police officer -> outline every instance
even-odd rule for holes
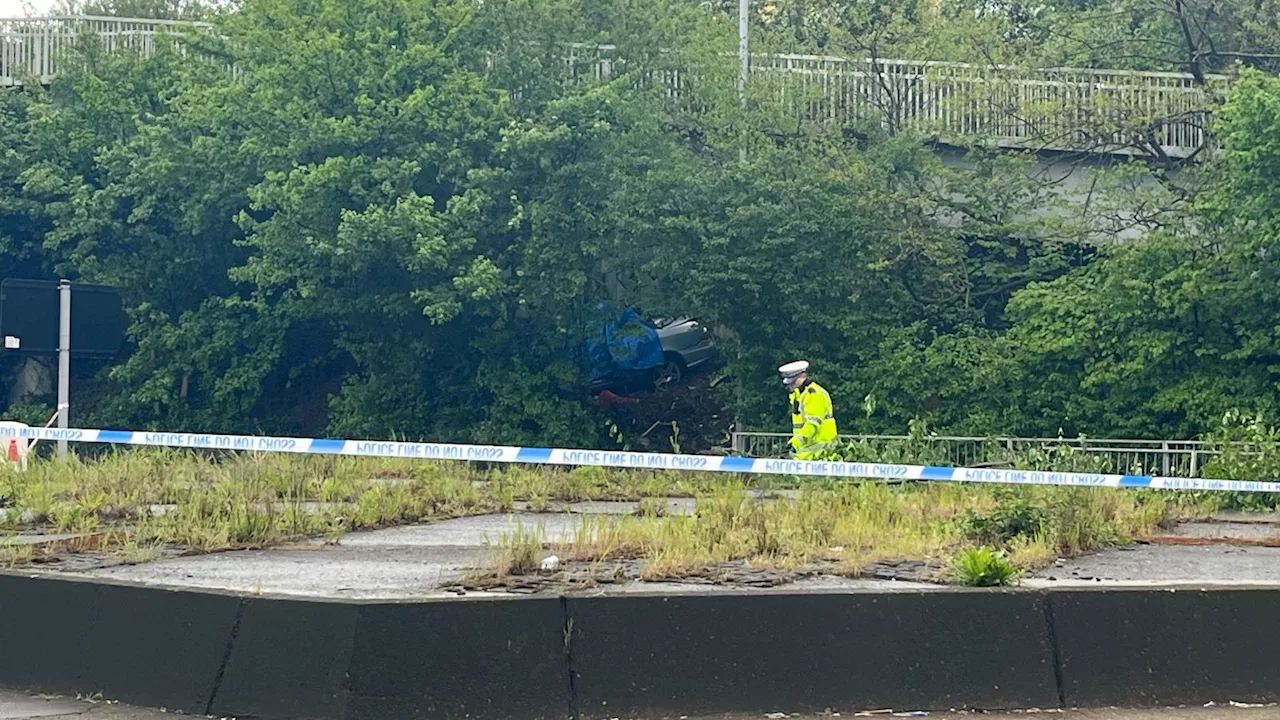
[[[793,436],[790,442],[794,457],[799,460],[821,460],[831,448],[837,436],[837,429],[832,401],[828,392],[808,377],[809,362],[801,360],[783,365],[779,369],[784,385],[788,388],[793,425]]]

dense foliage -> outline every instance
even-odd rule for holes
[[[1020,0],[902,0],[890,3],[879,0],[752,0],[761,22],[778,36],[816,50],[852,56],[901,57],[1010,63],[1028,62],[1042,66],[1177,71],[1189,72],[1202,80],[1205,74],[1227,71],[1238,62],[1254,68],[1280,69],[1280,4],[1273,0],[1047,0],[1033,3]],[[726,10],[737,3],[721,0],[717,5]]]
[[[818,133],[782,121],[733,92],[735,27],[713,4],[668,0],[248,0],[233,11],[204,11],[219,33],[195,33],[145,59],[84,44],[85,61],[47,87],[0,92],[0,276],[51,277],[55,274],[121,286],[133,320],[127,353],[106,367],[77,364],[77,424],[591,445],[608,443],[604,421],[582,391],[584,326],[601,299],[639,304],[647,313],[697,316],[717,329],[734,375],[737,411],[744,426],[779,430],[787,422],[773,368],[797,355],[813,361],[835,398],[844,430],[899,432],[913,417],[941,429],[972,433],[1194,435],[1215,427],[1226,409],[1279,410],[1280,80],[1248,68],[1217,116],[1224,152],[1171,182],[1168,167],[1132,165],[1097,185],[1100,200],[1080,208],[1027,171],[1034,158],[978,147],[946,164],[924,138],[877,124]],[[777,2],[767,15],[761,41],[905,55],[1102,62],[1122,55],[1079,53],[1064,28],[1101,28],[1102,3],[1054,10],[1055,21],[948,4]],[[1095,247],[1106,187],[1137,183],[1164,202],[1141,241]],[[1226,69],[1231,57],[1264,68],[1274,37],[1264,19],[1235,18],[1195,71]],[[614,45],[618,74],[605,82],[564,61],[568,42]],[[188,3],[109,2],[97,11],[188,16]],[[669,97],[660,79],[677,70],[693,79],[682,97]],[[10,397],[9,414],[28,418],[48,399]],[[16,358],[0,357],[0,377],[12,381],[22,368]]]

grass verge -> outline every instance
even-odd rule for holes
[[[948,578],[953,556],[966,548],[988,546],[1021,569],[1033,569],[1063,557],[1146,536],[1177,519],[1200,517],[1213,510],[1211,498],[1164,492],[921,483],[892,486],[880,483],[790,483],[804,488],[797,497],[761,500],[743,479],[722,475],[585,468],[569,469],[347,457],[254,453],[219,455],[181,450],[126,450],[88,461],[40,462],[21,474],[0,467],[0,533],[37,529],[95,537],[92,549],[119,563],[142,562],[172,551],[196,553],[265,546],[320,536],[334,539],[350,531],[525,508],[541,511],[584,500],[640,500],[640,512],[634,517],[585,519],[574,542],[553,549],[566,563],[597,568],[606,576],[656,580],[714,576],[732,566],[752,572],[832,572],[857,577],[878,563],[909,560]],[[538,529],[525,528],[497,542],[492,560],[473,580],[533,574],[548,544]],[[40,562],[42,553],[5,545],[0,536],[0,565]],[[672,513],[662,497],[696,497],[693,515]]]
[[[719,478],[662,472],[609,472],[602,468],[559,469],[516,466],[485,467],[473,464],[352,457],[245,453],[221,455],[169,449],[128,449],[85,461],[73,457],[66,465],[40,461],[21,474],[0,465],[0,564],[17,565],[40,560],[42,554],[4,545],[4,536],[32,530],[107,537],[95,550],[109,554],[114,562],[138,562],[153,558],[164,548],[196,553],[267,546],[312,537],[336,538],[347,532],[439,519],[512,510],[519,503],[538,511],[581,500],[638,500],[651,497],[688,496],[708,490]]]
[[[572,542],[555,547],[540,537],[501,538],[498,547],[547,548],[568,562],[599,568],[612,575],[626,562],[635,578],[652,581],[712,576],[735,564],[750,572],[803,573],[814,570],[853,577],[862,576],[878,564],[914,561],[929,571],[927,578],[979,585],[1009,584],[1022,572],[1045,566],[1058,559],[1147,537],[1179,520],[1204,517],[1215,508],[1202,498],[1170,493],[1090,488],[1004,487],[924,483],[897,486],[869,483],[807,489],[794,499],[766,500],[750,495],[745,485],[731,481],[698,496],[693,514],[672,516],[647,503],[636,517],[584,518]],[[507,573],[505,553],[472,578],[475,587],[501,583]],[[573,576],[588,583],[598,580],[596,572]]]

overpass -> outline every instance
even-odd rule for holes
[[[1225,95],[1230,80],[1223,76],[1208,76],[1202,85],[1191,74],[1115,70],[986,66],[961,63],[784,54],[753,55],[749,94],[783,124],[845,127],[872,122],[893,133],[912,128],[953,144],[975,139],[1012,149],[1146,157],[1174,164],[1203,152],[1213,141],[1208,128],[1212,109]],[[51,82],[68,61],[67,52],[90,33],[108,49],[152,53],[161,39],[177,30],[212,31],[209,24],[161,20],[87,16],[0,19],[0,87]],[[621,64],[608,46],[575,45],[566,58],[579,76],[607,80]],[[676,94],[688,87],[689,79],[676,72],[663,79]]]

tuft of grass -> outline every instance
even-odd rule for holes
[[[35,557],[35,550],[33,546],[29,545],[18,545],[5,542],[0,544],[0,567],[11,568],[29,563]]]
[[[528,503],[529,510],[536,513],[544,513],[549,511],[551,507],[551,500],[548,494],[537,494],[529,498]]]
[[[958,581],[962,584],[975,587],[996,587],[1012,585],[1020,578],[1021,572],[1008,558],[1004,552],[983,546],[963,548],[954,556],[952,563],[952,569]]]
[[[714,559],[705,553],[697,552],[685,552],[678,548],[669,548],[653,551],[647,558],[640,575],[641,579],[647,582],[676,581],[701,575],[707,568],[715,564]]]
[[[1008,543],[1008,558],[1016,566],[1024,570],[1034,570],[1046,567],[1055,562],[1060,556],[1057,548],[1043,532],[1032,536],[1021,536]]]
[[[595,466],[575,467],[567,473],[564,479],[562,494],[557,498],[569,502],[577,502],[593,499],[611,494],[611,484],[609,480],[610,473],[606,468]]]
[[[145,543],[138,541],[136,537],[132,537],[125,540],[112,550],[109,555],[119,563],[125,565],[141,564],[157,559],[163,551],[163,546],[155,542]]]
[[[637,509],[635,514],[642,517],[649,517],[654,518],[667,516],[668,512],[668,507],[667,500],[663,498],[646,497],[639,500]]]
[[[491,544],[487,567],[477,570],[467,578],[472,581],[524,575],[532,573],[539,569],[545,544],[545,526],[540,524],[534,529],[526,528],[523,523],[518,523],[512,532],[499,534],[496,543]]]

